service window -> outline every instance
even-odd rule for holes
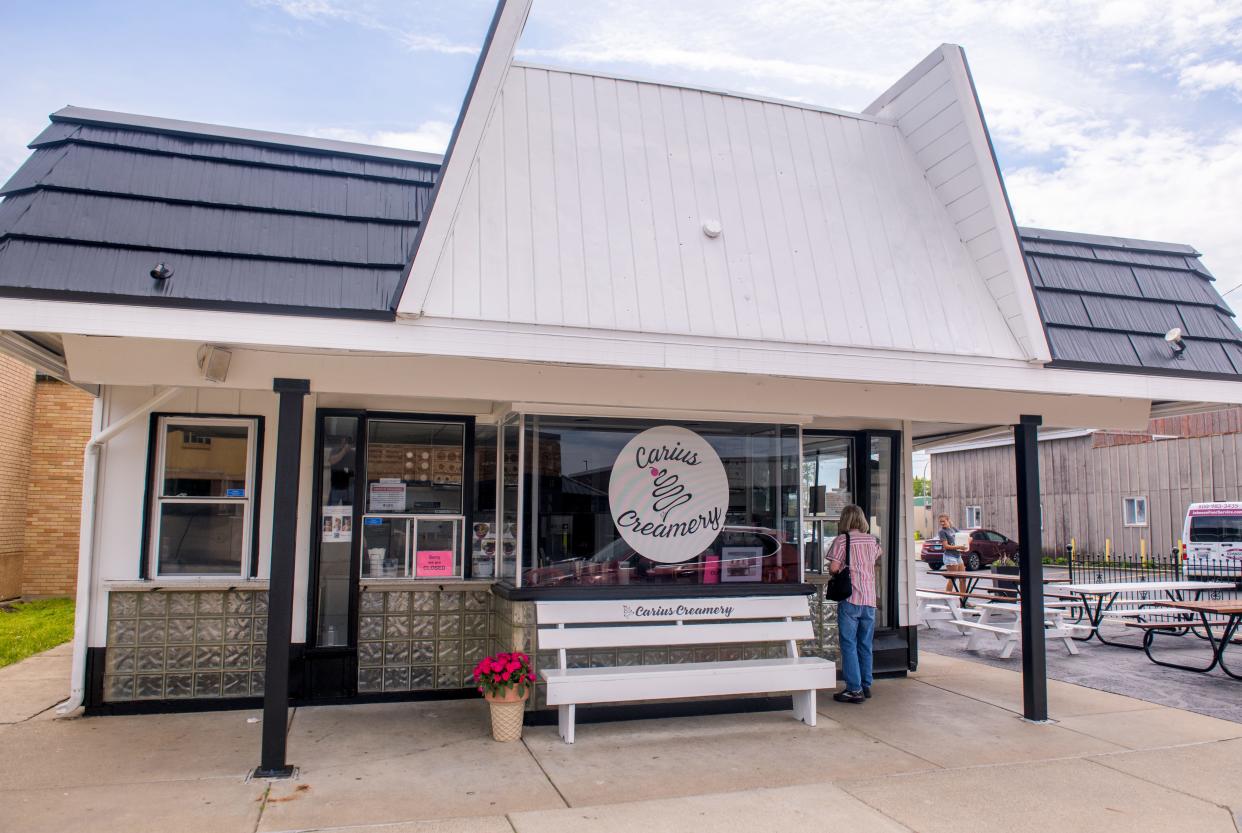
[[[1147,506],[1146,497],[1126,497],[1123,502],[1123,506],[1124,522],[1125,526],[1136,526],[1140,527],[1147,526]]]
[[[974,528],[982,526],[982,507],[977,505],[969,505],[965,507],[965,526],[968,528]]]
[[[157,424],[152,541],[152,571],[156,577],[247,576],[252,558],[258,420],[254,418],[209,419],[186,417],[161,417]]]

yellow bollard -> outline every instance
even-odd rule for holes
[[[1111,556],[1111,539],[1106,538],[1105,543],[1105,551],[1104,556],[1106,561],[1110,560]]]
[[[1148,562],[1146,548],[1146,539],[1140,539],[1140,549],[1141,561],[1144,567],[1148,567]]]

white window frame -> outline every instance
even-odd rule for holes
[[[1131,527],[1140,528],[1148,526],[1148,505],[1146,496],[1128,496],[1123,498],[1123,523],[1125,527]],[[1130,507],[1134,507],[1133,516],[1135,521],[1131,521]],[[1139,518],[1140,514],[1138,510],[1141,505],[1141,522]]]
[[[982,505],[965,505],[964,518],[964,529],[978,528],[982,527]],[[972,524],[972,517],[974,522]]]
[[[223,418],[168,415],[158,417],[156,433],[157,453],[152,484],[152,513],[151,536],[149,543],[149,574],[161,581],[201,581],[205,579],[244,579],[250,577],[254,538],[254,501],[257,460],[257,440],[259,420],[255,417],[233,417]],[[245,426],[247,430],[247,464],[243,497],[164,497],[164,491],[167,435],[169,426],[227,427]],[[160,572],[159,545],[163,513],[160,509],[164,504],[244,504],[241,562],[237,573],[177,573],[165,574]]]

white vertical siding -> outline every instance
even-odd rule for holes
[[[996,245],[994,228],[963,241],[959,226],[979,223],[975,212],[955,219],[953,206],[974,200],[963,179],[972,169],[969,157],[938,134],[917,149],[896,122],[698,90],[515,65],[510,70],[472,160],[454,158],[449,164],[469,164],[469,174],[442,252],[420,251],[419,257],[435,258],[435,269],[415,268],[401,309],[437,317],[652,333],[961,354],[1016,359],[1027,358],[980,269]],[[924,121],[945,120],[937,105],[948,93],[937,89],[924,101],[911,101],[910,112],[934,109]],[[973,322],[948,336],[942,323],[957,315]],[[701,231],[704,220],[719,220],[724,232],[714,240]]]

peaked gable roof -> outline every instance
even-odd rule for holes
[[[1236,380],[1242,372],[1242,334],[1227,304],[1212,285],[1214,280],[1192,246],[1028,228],[1021,228],[1021,239],[1055,365],[1088,369],[1203,376]],[[1178,356],[1163,337],[1174,328],[1182,329],[1186,349]]]
[[[482,95],[466,105],[482,124],[474,155],[454,153],[444,176],[461,178],[459,194],[440,194],[413,264],[398,314],[410,316],[972,355],[1018,360],[1046,357],[1042,331],[1025,283],[1034,322],[1033,336],[1012,284],[1003,224],[980,224],[979,211],[998,217],[993,192],[979,186],[996,169],[967,129],[965,151],[952,147],[940,167],[920,159],[899,120],[886,115],[847,114],[806,105],[516,63],[508,66],[492,99]],[[976,103],[953,86],[953,96],[937,104],[958,114],[956,124],[979,119]],[[951,332],[942,323],[959,315],[973,324]],[[966,240],[959,225],[966,222],[979,231]],[[933,68],[961,54],[940,55]]]
[[[0,295],[391,319],[401,276],[439,171],[439,157],[409,151],[70,107],[51,115],[52,124],[31,144],[34,153],[0,191]],[[158,262],[174,270],[171,278],[157,282],[149,273]]]

